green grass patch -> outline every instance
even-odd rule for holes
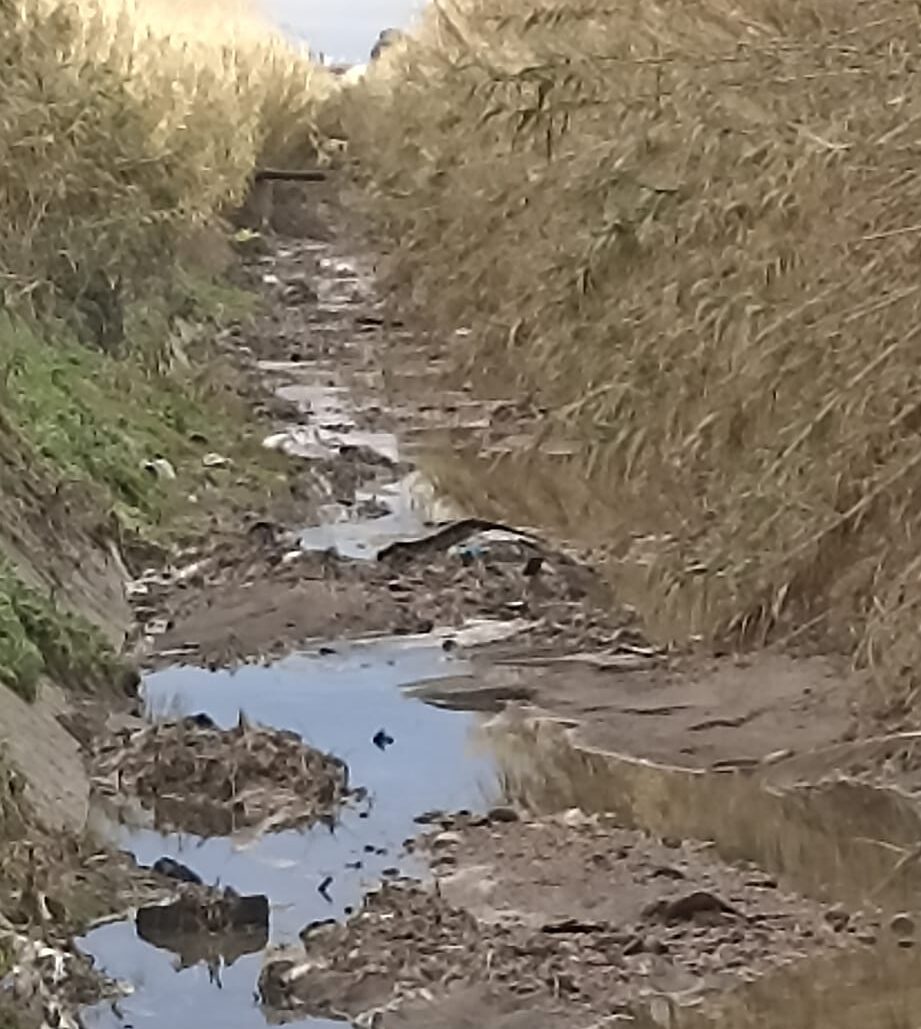
[[[249,315],[255,302],[244,292],[185,275],[178,277],[170,291],[130,310],[127,325],[129,333],[126,356],[114,356],[83,344],[61,325],[51,329],[8,314],[0,315],[0,405],[55,480],[85,481],[104,487],[111,504],[126,525],[141,529],[161,524],[178,492],[144,466],[154,459],[165,458],[179,471],[185,461],[198,463],[204,450],[240,438],[240,429],[195,380],[194,366],[203,360],[207,369],[207,337],[222,323]]]
[[[59,609],[51,599],[22,583],[8,564],[0,561],[0,680],[29,702],[35,699],[40,677],[45,673],[59,684],[79,691],[121,687],[129,673],[126,666],[98,631],[83,618]]]

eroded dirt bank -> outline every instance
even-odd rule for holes
[[[111,976],[110,998],[101,1002],[90,985],[61,992],[90,1026],[258,1025],[313,1017],[370,1026],[593,1026],[688,1017],[718,1020],[725,1004],[772,1006],[761,980],[800,997],[856,963],[878,969],[877,981],[898,980],[913,957],[918,816],[912,794],[912,737],[856,743],[852,700],[860,685],[829,660],[776,653],[740,658],[662,652],[609,588],[590,532],[561,533],[558,513],[525,525],[497,504],[488,483],[497,459],[507,466],[538,434],[542,413],[513,397],[477,398],[467,384],[446,382],[434,347],[396,319],[375,293],[372,269],[341,233],[335,240],[279,237],[247,259],[247,274],[268,303],[264,314],[231,330],[224,343],[257,420],[266,461],[284,455],[288,489],[269,504],[215,514],[210,533],[190,535],[166,565],[145,569],[128,585],[146,677],[134,711],[105,714],[89,703],[67,717],[92,763],[92,831],[149,870],[140,876],[99,848],[85,861],[126,871],[112,889],[129,915],[91,926],[71,960]],[[428,474],[448,456],[482,489],[435,490]],[[565,483],[566,446],[546,440],[535,458]],[[896,1013],[908,995],[870,989],[871,1003]]]

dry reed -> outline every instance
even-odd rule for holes
[[[181,238],[242,197],[257,159],[290,163],[314,161],[319,144],[315,114],[332,85],[331,77],[249,19],[218,19],[220,11],[199,8],[182,15],[178,4],[159,3],[136,7],[100,0],[0,0],[0,166],[0,217],[5,228],[0,243],[0,301],[6,307],[71,314],[75,311],[102,322],[115,316],[106,306],[151,291],[154,282],[169,274]]]
[[[618,575],[631,602],[666,636],[682,630],[758,642],[810,628],[877,668],[889,694],[898,683],[911,694],[921,663],[921,456],[921,305],[918,147],[921,142],[921,27],[914,2],[664,0],[650,2],[468,0],[433,6],[415,43],[369,80],[349,122],[383,240],[395,245],[393,281],[439,332],[472,326],[460,357],[471,374],[506,376],[541,395],[582,442],[581,475],[605,510]]]

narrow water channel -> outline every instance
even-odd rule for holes
[[[307,743],[336,754],[349,764],[351,781],[369,789],[369,803],[344,811],[334,826],[264,834],[255,839],[164,834],[150,828],[111,825],[114,842],[146,865],[169,856],[189,867],[207,883],[229,885],[242,894],[267,894],[271,905],[270,943],[295,943],[299,932],[309,921],[344,917],[379,880],[395,875],[424,876],[424,865],[403,853],[403,842],[418,830],[413,818],[427,810],[486,809],[498,799],[494,762],[475,742],[476,716],[433,707],[403,694],[404,685],[461,672],[465,664],[431,641],[383,640],[337,647],[335,652],[297,654],[268,667],[247,666],[235,672],[176,667],[146,677],[143,694],[151,717],[206,713],[223,728],[233,727],[241,713],[258,724],[297,732]],[[123,921],[91,931],[79,944],[111,977],[128,984],[133,992],[116,1006],[102,1005],[84,1015],[88,1027],[130,1026],[163,1029],[194,1025],[247,1029],[265,1024],[253,994],[263,954],[229,954],[233,964],[183,966],[183,955],[161,950],[139,937],[134,921]],[[381,728],[395,741],[382,750],[372,740]]]
[[[100,824],[116,845],[149,866],[164,856],[180,861],[207,882],[269,897],[271,914],[268,939],[193,940],[144,940],[133,917],[98,927],[78,942],[102,969],[127,987],[126,997],[83,1012],[86,1029],[260,1029],[267,1023],[255,991],[267,947],[294,942],[310,921],[345,918],[379,882],[402,876],[426,877],[426,865],[403,850],[420,814],[432,810],[483,810],[509,799],[534,812],[581,810],[615,813],[619,824],[657,837],[710,841],[721,860],[753,862],[793,891],[825,902],[880,906],[887,914],[919,909],[921,862],[905,860],[921,839],[918,798],[861,784],[829,782],[813,789],[740,772],[716,774],[671,767],[574,746],[560,725],[491,722],[463,709],[463,699],[447,707],[425,702],[424,682],[478,675],[484,664],[446,646],[437,630],[423,637],[324,642],[272,664],[213,672],[191,667],[168,667],[144,678],[143,696],[150,719],[205,713],[223,728],[233,726],[242,714],[255,723],[296,733],[307,743],[346,761],[352,784],[368,789],[368,802],[345,808],[335,823],[297,831],[209,838],[159,833],[137,810],[129,817],[100,811]],[[356,498],[377,508],[363,515],[361,504],[329,506],[298,540],[303,550],[333,550],[346,560],[371,560],[386,543],[429,533],[439,505],[392,433],[362,429],[356,401],[328,364],[299,361],[263,365],[266,373],[279,376],[278,395],[296,406],[300,421],[280,428],[267,445],[324,461],[344,447],[364,447],[386,458],[382,470]],[[919,967],[918,950],[881,939],[878,945],[781,972],[733,993],[721,1013],[688,1012],[659,1024],[726,1029],[759,1026],[810,1029],[865,1025],[911,1029]],[[471,641],[514,630],[494,623],[469,627]],[[351,279],[334,281],[347,306]],[[374,742],[380,730],[394,741],[385,747]],[[312,1018],[297,1025],[328,1026],[338,1024]]]

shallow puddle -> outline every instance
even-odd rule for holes
[[[113,841],[148,866],[165,855],[179,860],[211,884],[229,885],[242,894],[267,893],[271,906],[271,943],[296,942],[298,932],[310,921],[347,915],[366,891],[387,875],[425,873],[424,865],[401,854],[403,841],[418,830],[414,817],[430,809],[485,809],[498,798],[493,761],[472,740],[478,723],[473,715],[437,709],[403,694],[402,686],[463,671],[465,663],[449,656],[437,642],[383,640],[337,648],[335,653],[292,656],[274,665],[211,673],[197,668],[169,668],[146,678],[143,693],[152,718],[205,713],[224,728],[234,725],[242,711],[251,721],[296,732],[307,742],[347,761],[352,784],[368,788],[371,802],[346,808],[334,828],[318,825],[306,831],[204,839],[109,821]],[[155,1028],[194,1025],[247,1029],[265,1024],[253,993],[262,962],[259,940],[249,944],[258,951],[246,954],[247,940],[229,939],[209,963],[190,940],[172,943],[178,954],[157,948],[139,938],[134,921],[100,926],[79,943],[111,977],[129,983],[135,992],[115,1006],[102,1005],[84,1015],[88,1027],[130,1026]],[[394,741],[382,750],[373,739],[382,728]]]
[[[921,836],[921,809],[915,799],[892,789],[841,780],[779,789],[770,780],[770,768],[761,774],[742,772],[701,772],[570,745],[562,728],[548,722],[535,725],[504,726],[490,736],[505,791],[518,802],[537,811],[565,810],[572,807],[617,814],[619,823],[660,836],[712,841],[720,856],[729,861],[751,861],[800,894],[857,908],[871,906],[892,912],[921,909],[921,860],[914,854]]]

